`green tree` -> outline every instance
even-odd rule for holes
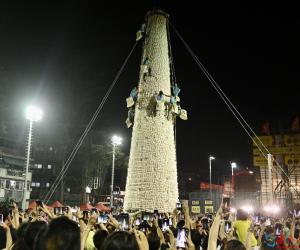
[[[97,201],[97,197],[101,195],[108,195],[110,192],[111,179],[112,163],[112,144],[95,145],[95,144],[91,146],[91,151],[87,154],[84,166],[85,178],[84,185],[89,185],[93,190],[90,199],[91,200]],[[128,164],[128,156],[117,147],[115,154],[115,186],[125,187],[126,176]]]

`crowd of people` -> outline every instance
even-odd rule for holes
[[[101,250],[161,250],[165,249],[208,250],[222,249],[226,250],[279,249],[300,249],[300,222],[297,218],[297,213],[288,214],[284,217],[277,217],[260,214],[251,214],[241,208],[234,212],[230,210],[228,204],[223,203],[216,213],[203,215],[191,216],[189,210],[188,204],[184,203],[171,213],[159,213],[159,211],[138,211],[129,214],[122,212],[117,214],[100,212],[96,210],[86,211],[80,211],[80,209],[68,207],[52,209],[39,202],[35,209],[29,209],[23,212],[14,203],[9,206],[0,208],[0,249],[17,249],[54,250]]]

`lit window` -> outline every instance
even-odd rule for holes
[[[16,181],[12,180],[10,182],[10,186],[11,188],[15,188],[16,184]]]
[[[46,186],[47,188],[50,187],[50,183],[46,183]]]
[[[40,183],[38,182],[34,184],[36,184],[36,187],[40,187]]]
[[[31,184],[32,187],[35,187],[36,185],[35,181],[34,183],[33,181]]]
[[[48,169],[52,169],[52,165],[48,164]]]
[[[42,168],[42,164],[37,164],[37,168],[40,169]]]

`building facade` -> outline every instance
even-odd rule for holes
[[[3,147],[2,150],[0,148],[0,202],[9,199],[13,199],[16,203],[20,205],[22,201],[24,195],[25,173],[24,171],[25,167],[25,158],[17,155],[7,153],[7,148],[4,153]],[[26,193],[26,198],[29,199],[31,190],[30,187],[31,177],[31,173],[29,170],[28,177],[28,183]]]
[[[288,206],[292,206],[293,204],[297,203],[300,197],[300,133],[286,133],[284,134],[279,134],[259,136],[258,138],[253,138],[253,165],[259,168],[261,183],[261,191],[260,189],[262,203],[265,204],[274,199],[275,202]],[[272,154],[272,159],[270,168],[272,168],[271,173],[271,179],[269,175],[267,155]]]

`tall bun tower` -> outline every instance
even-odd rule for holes
[[[125,195],[124,208],[127,211],[139,209],[144,210],[152,210],[157,209],[161,212],[169,212],[173,210],[178,199],[177,167],[174,134],[174,122],[176,118],[173,109],[177,107],[171,104],[171,98],[175,97],[171,88],[170,73],[170,64],[168,34],[168,14],[160,10],[147,12],[143,44],[143,51],[138,88],[135,103],[131,108],[134,115],[130,154],[128,172]]]

